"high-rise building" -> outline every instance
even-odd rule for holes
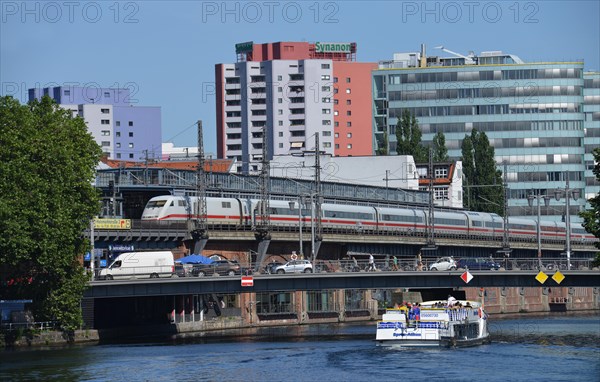
[[[64,109],[72,110],[73,114],[82,117],[88,126],[88,130],[102,149],[105,156],[110,159],[137,160],[161,159],[161,107],[132,106],[130,90],[125,88],[105,88],[91,87],[57,86],[59,87],[37,88],[29,89],[29,100],[40,99],[45,95],[51,97]]]
[[[263,132],[267,131],[268,156],[295,154],[308,150],[315,150],[315,135],[319,134],[320,150],[333,156],[348,156],[371,155],[373,151],[372,131],[371,70],[376,69],[376,63],[356,63],[356,43],[334,43],[282,42],[259,44],[249,42],[236,44],[237,63],[231,64],[219,64],[215,65],[217,125],[217,154],[219,158],[237,159],[239,172],[250,173],[258,171],[262,157]]]
[[[583,106],[584,118],[584,126],[585,136],[584,140],[585,146],[585,155],[584,159],[585,167],[585,199],[587,200],[600,194],[600,184],[597,180],[593,171],[595,164],[592,152],[595,149],[600,147],[600,72],[588,73],[584,73],[584,102]]]
[[[581,196],[578,200],[570,199],[570,214],[576,221],[578,211],[585,206],[584,195],[593,193],[590,168],[594,165],[589,152],[599,144],[599,102],[598,75],[583,75],[584,62],[548,62],[526,63],[517,56],[496,51],[484,52],[477,56],[472,52],[467,55],[458,54],[439,46],[452,57],[427,57],[423,45],[420,52],[395,54],[393,61],[381,62],[378,69],[373,71],[374,137],[376,145],[384,145],[384,132],[388,132],[390,153],[394,153],[396,148],[395,128],[402,112],[407,109],[417,118],[423,134],[422,141],[428,145],[439,131],[445,134],[449,157],[454,160],[461,159],[461,145],[464,137],[475,129],[486,133],[494,149],[498,170],[506,163],[509,192],[509,216],[537,216],[537,204],[529,208],[527,196],[531,193],[552,196],[549,206],[541,205],[541,214],[544,219],[563,220],[566,208],[564,196],[556,201],[554,189],[564,189],[568,178],[573,197],[577,190]]]

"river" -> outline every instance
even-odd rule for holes
[[[572,316],[558,315],[517,319],[491,319],[490,324],[493,342],[488,345],[464,349],[440,349],[426,350],[379,347],[374,344],[375,323],[315,326],[307,329],[305,337],[285,338],[285,329],[265,329],[263,337],[222,341],[215,339],[160,340],[143,342],[72,346],[64,348],[4,351],[0,353],[0,381],[7,381],[190,381],[396,381],[405,380],[474,381],[600,381],[600,315]]]

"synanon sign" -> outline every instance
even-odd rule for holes
[[[315,42],[315,53],[323,53],[327,52],[336,53],[351,53],[351,49],[352,43],[324,42]]]

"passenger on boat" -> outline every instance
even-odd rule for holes
[[[420,307],[419,303],[415,303],[415,306],[414,304],[413,309],[415,320],[419,321],[420,319]]]
[[[452,295],[448,295],[448,299],[447,306],[449,307],[453,307],[455,305],[457,301]]]

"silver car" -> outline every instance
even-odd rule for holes
[[[313,268],[311,262],[307,260],[292,260],[285,264],[274,267],[272,271],[274,273],[280,274],[289,273],[313,273]]]
[[[457,268],[455,260],[451,257],[442,257],[432,264],[431,264],[429,269],[433,271],[442,270],[440,271],[454,270]]]

